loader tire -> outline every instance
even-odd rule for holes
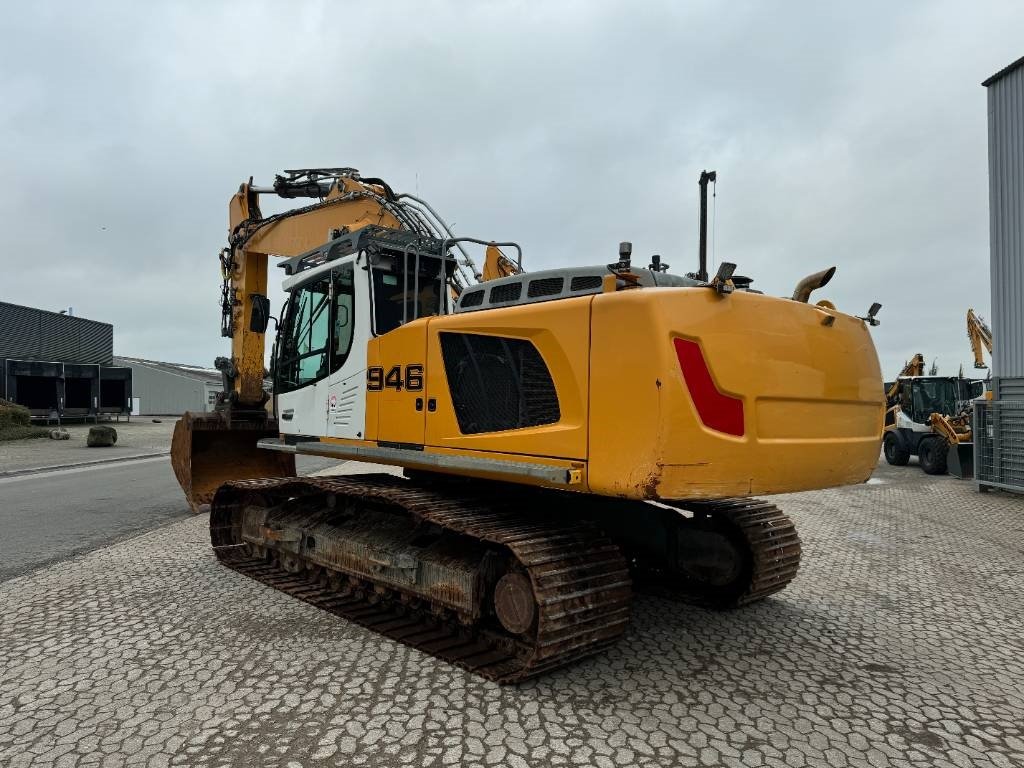
[[[883,441],[883,449],[886,460],[889,465],[896,466],[905,466],[909,463],[910,453],[900,443],[899,439],[895,433],[891,432],[887,432]]]
[[[947,474],[947,457],[948,445],[945,440],[935,437],[930,437],[921,440],[918,449],[919,462],[924,472],[930,475],[940,475]]]

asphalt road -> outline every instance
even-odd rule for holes
[[[62,470],[0,479],[0,579],[0,583],[43,566],[92,550],[121,539],[159,527],[169,522],[192,516],[171,470],[168,456]],[[315,457],[300,457],[298,467],[300,474],[315,471],[337,462]]]

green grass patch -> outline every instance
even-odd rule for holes
[[[5,441],[38,438],[49,437],[49,429],[32,425],[30,413],[27,408],[7,400],[0,398],[0,441]]]
[[[0,429],[0,442],[26,439],[47,438],[51,430],[43,427],[29,426],[15,426],[4,429]]]

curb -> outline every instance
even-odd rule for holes
[[[41,474],[68,469],[107,464],[112,464],[142,459],[169,456],[171,451],[163,451],[154,453],[138,454],[66,464],[36,467],[0,472],[0,479],[24,475]]]

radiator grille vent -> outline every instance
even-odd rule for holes
[[[480,289],[479,290],[469,291],[466,292],[462,295],[460,305],[463,307],[472,307],[481,305],[483,302],[484,294],[484,290]]]
[[[509,302],[518,300],[521,294],[522,282],[513,282],[493,287],[490,292],[490,301],[492,304]]]
[[[460,430],[464,435],[531,427],[558,422],[561,416],[556,390],[548,369],[534,345],[526,340],[483,335],[442,332],[439,336],[448,384]]]
[[[527,294],[529,298],[534,298],[561,294],[565,280],[561,277],[534,279],[529,284]]]
[[[570,289],[572,291],[591,290],[600,288],[602,284],[602,277],[598,275],[587,275],[585,276],[579,276],[575,277],[571,280]]]

